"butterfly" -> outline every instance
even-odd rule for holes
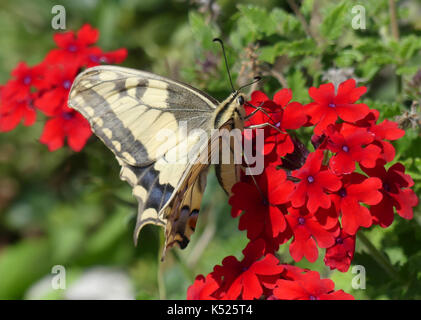
[[[236,89],[221,103],[207,94],[187,84],[151,73],[122,67],[104,65],[87,69],[78,75],[73,83],[69,96],[68,105],[82,114],[89,122],[93,131],[114,154],[121,167],[120,178],[131,185],[133,194],[138,201],[138,213],[134,236],[135,244],[141,228],[148,224],[152,224],[164,227],[166,237],[163,256],[167,249],[177,244],[183,249],[187,246],[195,229],[203,194],[205,190],[209,161],[198,161],[200,157],[209,157],[212,149],[220,142],[220,136],[212,132],[224,129],[229,131],[234,129],[243,130],[246,117],[245,108],[246,96]],[[218,181],[227,194],[230,195],[232,186],[239,181],[241,173],[241,165],[232,162],[216,164],[215,171]],[[175,131],[170,143],[165,146],[155,138],[163,128]],[[191,132],[198,129],[207,133],[209,138],[200,144]],[[169,162],[168,157],[181,150],[185,151],[180,157],[187,161]],[[176,133],[181,123],[186,124],[187,134]],[[202,152],[206,147],[210,148],[209,152]]]

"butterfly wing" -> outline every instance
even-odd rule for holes
[[[197,164],[195,160],[207,143],[198,145],[198,139],[189,134],[197,128],[209,133],[211,128],[211,118],[217,104],[216,100],[196,89],[185,84],[149,73],[115,66],[101,66],[88,69],[79,75],[74,82],[69,97],[69,105],[87,118],[94,132],[115,155],[122,168],[120,176],[132,186],[134,195],[139,203],[138,215],[135,233],[135,241],[141,228],[150,223],[166,227],[167,248],[178,242],[181,248],[186,246],[195,225],[205,184],[203,180],[208,164]],[[163,129],[174,133],[165,144],[157,138]],[[181,122],[185,125],[186,130],[178,130]]]
[[[188,85],[150,73],[131,69],[113,66],[100,66],[87,69],[75,79],[69,97],[69,106],[75,109],[88,119],[94,132],[111,150],[118,157],[130,165],[139,166],[150,164],[164,155],[172,147],[176,146],[186,139],[186,133],[179,130],[180,123],[185,124],[188,132],[194,129],[202,129],[207,131],[211,129],[210,118],[218,103],[215,99]],[[161,147],[163,141],[157,141],[156,137],[163,128],[176,134],[168,145],[167,149]]]

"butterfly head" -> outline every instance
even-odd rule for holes
[[[230,122],[232,127],[235,128],[243,129],[244,123],[244,119],[246,115],[244,106],[246,102],[246,95],[238,91],[232,93],[221,103],[216,110],[214,120],[214,128],[220,128]]]

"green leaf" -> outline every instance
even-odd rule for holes
[[[271,18],[274,22],[276,26],[276,32],[283,36],[290,38],[292,36],[295,38],[305,35],[301,24],[295,15],[289,13],[279,8],[274,8],[270,14]]]
[[[238,8],[239,10],[247,20],[248,26],[255,34],[269,36],[275,33],[277,29],[277,24],[273,16],[268,13],[266,9],[257,6],[251,5],[239,5]]]
[[[398,56],[404,61],[411,59],[418,50],[421,49],[421,38],[417,37],[413,35],[411,35],[401,39],[398,44],[391,42],[394,44],[394,48],[397,52]]]
[[[50,248],[47,240],[43,239],[39,240],[33,239],[18,243],[1,251],[0,258],[0,299],[20,299],[28,287],[34,282],[51,271],[52,265],[50,257]]]
[[[355,62],[359,62],[363,60],[363,55],[360,51],[353,49],[346,49],[339,52],[338,51],[338,56],[335,60],[336,65],[339,67],[347,67],[352,66]]]
[[[304,55],[310,55],[317,54],[317,46],[314,40],[312,39],[306,38],[308,39],[302,39],[290,42],[280,42],[279,44],[280,48],[280,52],[289,56],[290,57],[294,57]]]
[[[260,48],[259,60],[273,64],[276,58],[279,54],[279,48],[275,45],[271,46],[267,46]]]
[[[288,87],[292,90],[293,94],[293,100],[295,101],[299,101],[302,103],[306,103],[309,99],[307,92],[306,83],[303,75],[301,71],[299,70],[295,70],[292,74],[287,77]]]
[[[413,75],[418,71],[419,67],[417,66],[403,66],[396,69],[396,74],[399,75]]]
[[[322,36],[329,40],[334,40],[341,36],[343,32],[345,25],[347,22],[346,15],[348,7],[348,2],[344,1],[338,5],[330,9],[327,13],[321,24],[320,29]]]
[[[192,34],[198,43],[206,50],[215,50],[215,46],[212,40],[219,35],[219,32],[215,26],[206,22],[204,16],[194,11],[189,11],[189,22]]]

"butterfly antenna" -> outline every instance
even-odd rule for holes
[[[247,87],[256,83],[262,80],[263,79],[259,76],[255,76],[253,79],[253,81],[240,87],[237,91],[239,91],[246,87]]]
[[[235,90],[233,84],[232,79],[228,65],[228,63],[227,59],[223,42],[220,38],[214,38],[213,41],[215,42],[219,42],[221,46],[225,62],[225,64],[229,78],[230,84],[232,88],[233,92],[237,91],[239,90]]]

